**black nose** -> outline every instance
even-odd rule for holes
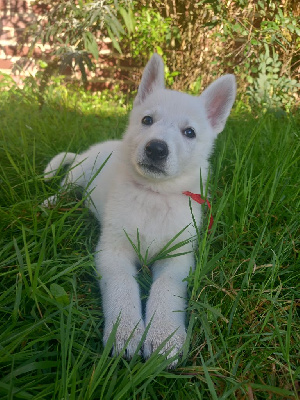
[[[167,144],[163,141],[155,140],[150,140],[152,141],[148,142],[145,148],[145,152],[148,157],[149,158],[154,161],[157,161],[162,160],[167,157],[169,153]]]

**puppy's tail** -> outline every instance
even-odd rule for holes
[[[76,155],[75,153],[68,153],[62,152],[55,156],[48,164],[44,171],[44,176],[45,180],[48,180],[54,177],[59,168],[69,164],[73,163],[74,159],[75,159]]]

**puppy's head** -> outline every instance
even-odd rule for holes
[[[124,139],[128,146],[130,162],[139,177],[157,181],[164,181],[179,176],[195,175],[199,177],[199,168],[205,171],[207,167],[207,161],[213,146],[213,142],[218,133],[222,131],[234,101],[236,92],[235,79],[233,75],[225,75],[214,82],[198,97],[166,89],[164,85],[164,65],[160,55],[154,54],[145,68],[131,114],[128,129]]]

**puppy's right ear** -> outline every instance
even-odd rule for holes
[[[142,77],[141,82],[139,86],[137,95],[134,102],[135,105],[142,103],[148,95],[156,89],[161,89],[165,87],[164,82],[164,64],[162,58],[155,52],[148,62],[144,70]]]

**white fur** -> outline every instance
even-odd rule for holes
[[[153,282],[146,308],[146,315],[143,319],[138,283],[135,278],[138,271],[136,265],[137,257],[124,231],[136,242],[138,228],[143,254],[149,248],[149,257],[156,255],[184,226],[190,225],[178,239],[179,242],[196,234],[189,206],[189,198],[181,193],[187,191],[200,194],[200,169],[204,184],[207,178],[208,160],[215,137],[223,129],[235,98],[236,87],[234,76],[228,75],[221,77],[206,89],[199,98],[164,88],[164,66],[161,58],[155,53],[146,66],[130,118],[129,125],[122,141],[110,141],[94,145],[83,154],[61,153],[50,162],[45,171],[51,177],[62,164],[73,163],[61,186],[74,183],[91,192],[88,205],[101,223],[101,236],[96,250],[95,261],[101,278],[100,283],[105,320],[104,341],[105,344],[114,324],[120,315],[114,350],[118,354],[132,334],[126,352],[128,358],[133,355],[147,325],[151,322],[144,344],[144,356],[149,357],[166,338],[174,333],[161,352],[171,350],[170,357],[180,352],[186,339],[185,320],[185,306],[186,284],[183,280],[194,266],[194,259],[192,253],[155,262],[152,267]],[[154,167],[159,166],[160,170],[144,168],[144,164],[149,162],[144,149],[150,140],[164,141],[168,148],[168,156],[161,162],[151,161]],[[201,206],[193,202],[193,213],[197,223],[201,223]],[[193,127],[197,138],[188,138],[183,133],[187,127]],[[151,126],[142,124],[141,119],[147,115],[152,116],[154,122]],[[57,202],[57,195],[45,200],[44,206]],[[193,244],[189,243],[179,251],[193,250]],[[96,173],[106,160],[105,165],[99,174]]]

